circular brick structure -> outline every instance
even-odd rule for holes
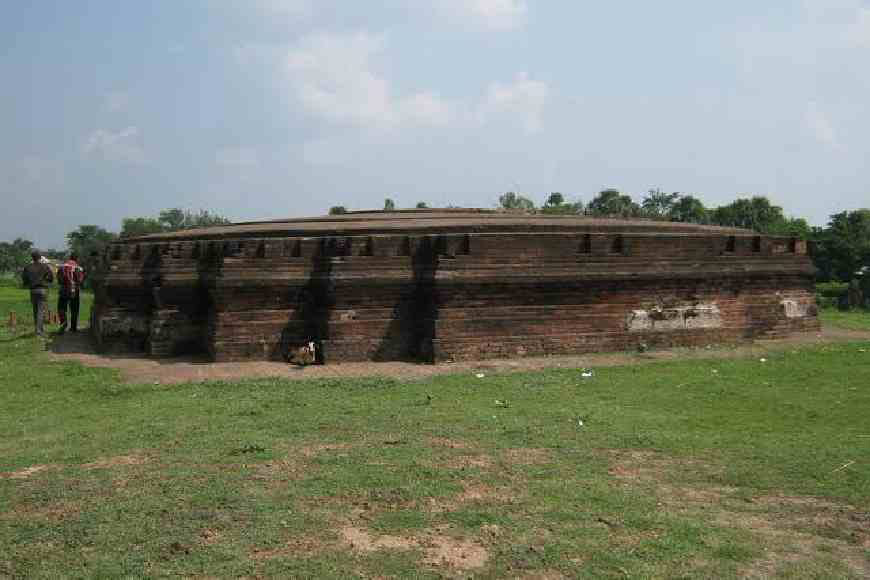
[[[98,275],[91,328],[99,347],[165,356],[187,353],[208,353],[214,360],[293,359],[310,344],[318,361],[399,360],[435,361],[635,349],[639,346],[704,345],[818,329],[813,289],[814,270],[804,240],[759,235],[742,229],[667,222],[524,214],[484,210],[444,209],[354,212],[336,216],[247,223],[124,239],[108,248]]]

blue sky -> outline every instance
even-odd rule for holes
[[[339,203],[353,209],[379,208],[389,196],[401,207],[417,203],[493,207],[502,192],[515,189],[542,202],[550,190],[587,201],[601,188],[614,187],[637,197],[650,188],[697,194],[711,207],[746,194],[767,195],[791,214],[821,225],[832,212],[870,206],[870,2],[863,0],[675,1],[435,0],[363,2],[316,0],[33,1],[4,3],[0,35],[0,240],[26,236],[44,247],[62,247],[65,233],[86,222],[118,231],[122,217],[152,215],[167,207],[212,210],[237,220],[316,215]]]

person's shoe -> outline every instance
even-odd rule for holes
[[[77,328],[74,327],[70,329],[71,334],[72,333],[76,333],[78,332]]]

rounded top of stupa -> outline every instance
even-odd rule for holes
[[[247,222],[126,238],[126,241],[168,241],[239,238],[344,236],[388,234],[495,233],[577,232],[582,233],[604,232],[660,234],[736,234],[751,235],[752,231],[739,228],[664,221],[642,218],[612,218],[577,215],[559,215],[517,211],[468,208],[428,208],[420,209],[350,211],[344,214]]]

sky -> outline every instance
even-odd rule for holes
[[[767,195],[788,214],[822,226],[830,214],[870,205],[870,0],[592,1],[576,0],[235,0],[67,1],[4,2],[0,38],[0,239],[29,238],[43,248],[64,247],[64,235],[83,223],[118,231],[123,217],[152,216],[169,207],[214,211],[235,221],[321,215],[335,204],[352,209],[382,208],[387,196],[404,208],[425,200],[430,206],[494,207],[504,191],[519,191],[541,204],[553,190],[586,203],[601,189],[614,187],[639,199],[650,188],[694,194],[713,207],[742,195]]]

